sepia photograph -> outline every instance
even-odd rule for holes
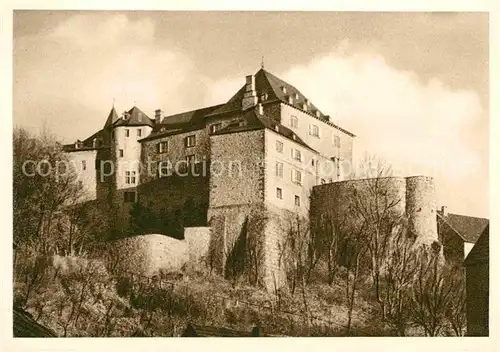
[[[12,14],[12,155],[13,178],[12,337],[462,337],[490,335],[490,171],[489,12],[224,11],[118,11],[16,10]]]

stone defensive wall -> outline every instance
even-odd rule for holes
[[[160,234],[151,234],[135,236],[117,240],[108,243],[94,255],[101,258],[106,262],[108,267],[126,271],[140,275],[149,276],[157,275],[162,272],[174,272],[181,269],[185,264],[198,265],[205,265],[205,261],[208,253],[210,238],[210,229],[207,227],[191,227],[184,230],[184,240],[180,240]]]
[[[377,201],[378,209],[386,208],[395,216],[406,216],[408,220],[408,230],[419,242],[428,244],[438,240],[436,217],[436,194],[433,178],[424,176],[414,176],[410,177],[390,177],[340,181],[313,187],[311,195],[310,218],[311,225],[320,224],[328,218],[347,226],[354,224],[361,208],[370,213],[368,209],[374,209]]]

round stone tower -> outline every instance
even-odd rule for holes
[[[419,243],[430,245],[433,241],[438,241],[436,214],[436,195],[434,182],[433,178],[424,176],[415,176],[406,178],[406,211],[408,218],[408,229],[410,234],[414,236]]]

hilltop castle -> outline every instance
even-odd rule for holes
[[[313,187],[343,180],[343,164],[351,165],[354,134],[335,124],[332,118],[321,111],[296,88],[261,68],[256,74],[247,76],[244,84],[226,103],[164,117],[162,110],[155,110],[154,119],[149,117],[136,106],[119,116],[113,106],[103,127],[87,139],[64,147],[69,156],[81,166],[79,177],[91,200],[96,200],[113,210],[118,231],[130,231],[130,214],[134,203],[140,204],[159,216],[166,214],[185,217],[190,226],[210,226],[212,233],[210,252],[214,257],[213,264],[222,272],[235,244],[242,235],[257,234],[263,282],[267,287],[283,279],[279,267],[277,222],[272,220],[274,216],[287,212],[308,216]]]

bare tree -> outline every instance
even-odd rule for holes
[[[454,294],[453,289],[447,282],[447,276],[450,275],[450,268],[443,264],[440,254],[440,244],[435,242],[431,248],[423,247],[419,247],[419,260],[417,264],[417,271],[416,276],[412,284],[412,316],[414,324],[422,328],[426,336],[437,336],[442,332],[445,327],[446,321],[446,313]]]
[[[365,224],[363,234],[370,260],[370,269],[375,292],[376,299],[381,309],[382,317],[385,317],[385,310],[384,301],[381,296],[381,276],[388,257],[388,252],[394,233],[399,225],[404,215],[404,208],[402,205],[403,200],[398,188],[393,186],[393,179],[389,177],[392,173],[391,167],[383,161],[372,157],[366,156],[363,164],[365,173],[371,177],[360,180],[352,190],[353,196],[351,205],[353,210],[352,217],[353,222],[362,222]]]
[[[405,223],[402,223],[392,240],[390,246],[387,265],[383,273],[382,278],[383,285],[381,287],[380,297],[383,303],[385,310],[385,315],[384,320],[392,327],[396,330],[399,336],[405,336],[408,327],[411,321],[411,304],[410,289],[416,273],[418,256],[414,246],[414,241],[406,236],[406,228]]]

